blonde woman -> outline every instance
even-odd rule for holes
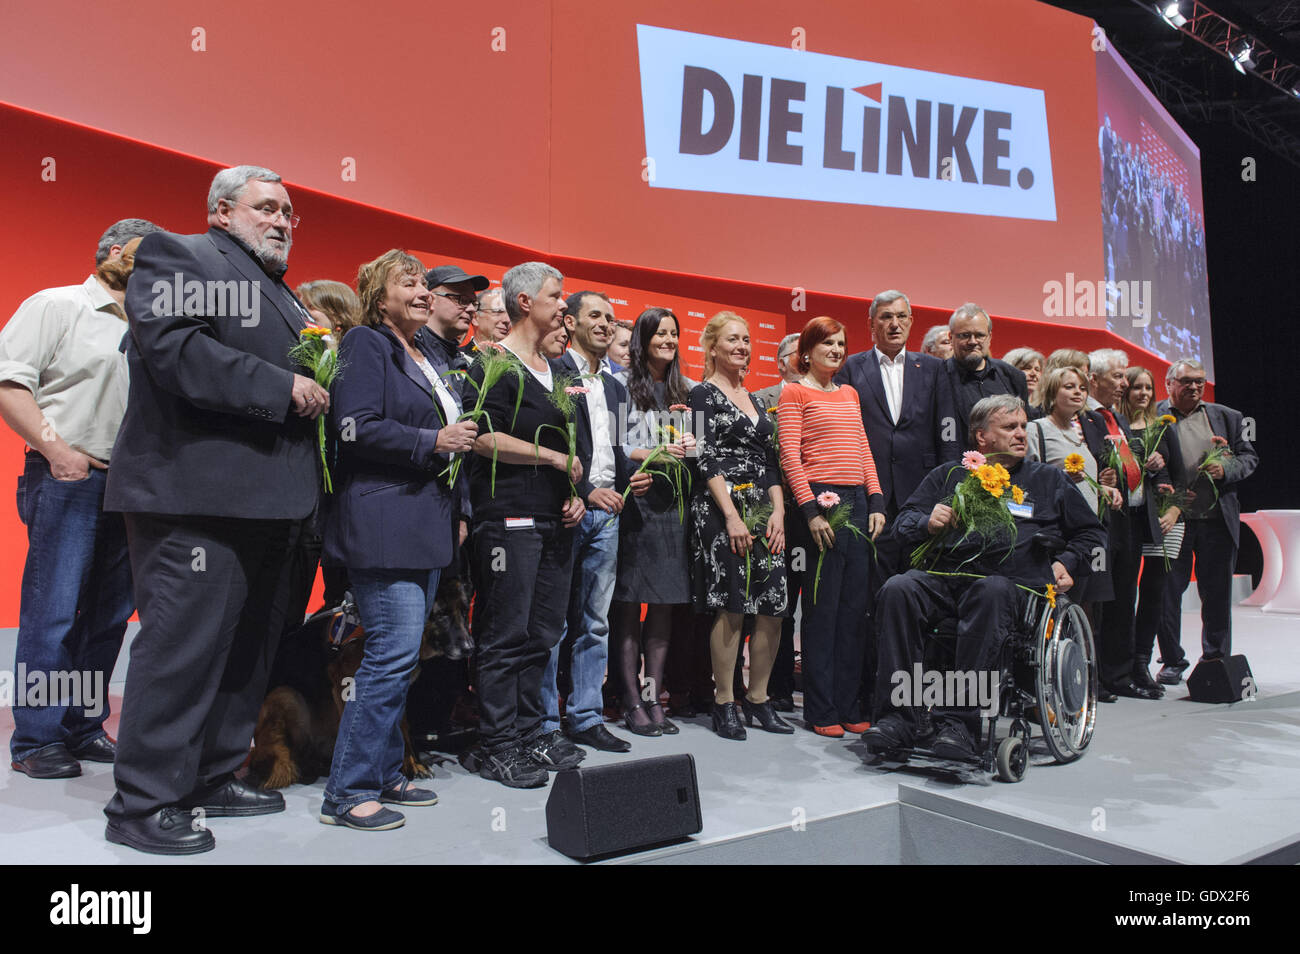
[[[695,485],[691,509],[695,532],[692,539],[694,605],[698,613],[716,613],[709,640],[716,689],[712,715],[714,731],[725,739],[742,740],[755,719],[765,731],[788,734],[795,730],[777,715],[767,695],[767,685],[776,657],[787,600],[784,551],[784,495],[775,445],[775,427],[765,403],[744,388],[744,375],[752,354],[748,324],[736,314],[724,311],[711,318],[700,337],[705,362],[703,383],[690,392],[690,408],[703,427],[698,446],[699,481]],[[738,706],[734,698],[733,677],[745,614],[758,616],[750,642],[749,690]],[[745,518],[770,507],[770,511],[761,522]]]

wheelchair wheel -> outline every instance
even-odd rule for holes
[[[1056,763],[1068,763],[1079,758],[1090,742],[1094,730],[1098,690],[1097,659],[1090,626],[1082,608],[1059,596],[1055,610],[1044,613],[1038,627],[1036,689],[1039,718],[1047,745]]]
[[[997,773],[998,779],[1005,782],[1019,782],[1023,777],[1027,768],[1028,758],[1028,749],[1024,742],[1018,737],[1010,736],[999,742],[996,753]]]

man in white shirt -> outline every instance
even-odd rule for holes
[[[611,374],[606,352],[613,338],[614,314],[608,298],[599,292],[581,291],[568,297],[563,319],[570,336],[570,349],[550,363],[557,374],[581,377],[576,386],[587,388],[575,413],[578,453],[584,472],[577,488],[587,504],[586,514],[575,529],[573,573],[564,636],[553,648],[543,679],[542,694],[547,713],[542,730],[549,733],[560,729],[557,681],[562,647],[572,645],[569,673],[572,686],[566,697],[567,737],[573,741],[604,751],[627,752],[631,746],[604,727],[602,684],[606,674],[608,658],[609,613],[617,565],[619,517],[624,505],[622,491],[628,486],[633,469],[622,448],[618,414],[629,405],[627,391]],[[651,483],[648,474],[631,481],[635,492],[644,493]]]
[[[0,332],[0,416],[29,446],[18,490],[19,515],[28,528],[29,544],[23,577],[15,669],[14,730],[10,744],[13,769],[34,778],[65,778],[81,775],[80,759],[112,763],[116,746],[102,728],[109,713],[107,687],[134,604],[124,525],[121,514],[103,512],[103,497],[111,452],[126,406],[128,379],[126,358],[118,347],[128,329],[123,301],[139,238],[162,229],[143,219],[126,219],[113,224],[99,240],[95,273],[80,284],[46,289],[25,300]]]

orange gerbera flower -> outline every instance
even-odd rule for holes
[[[1013,500],[1018,505],[1023,504],[1025,496],[1023,489],[1018,486],[1013,485],[1011,489]]]
[[[300,331],[300,337],[322,337],[331,334],[331,329],[325,327],[314,325],[308,325]]]
[[[1046,584],[1044,595],[1048,602],[1050,607],[1055,608],[1056,606],[1056,590],[1054,584]]]
[[[1075,453],[1071,453],[1064,459],[1064,468],[1066,473],[1073,476],[1079,474],[1084,473],[1086,466],[1085,461],[1081,454]]]

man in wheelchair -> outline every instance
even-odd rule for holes
[[[1025,492],[1022,504],[1009,504],[1018,529],[1012,549],[1006,531],[985,538],[978,534],[945,544],[933,572],[916,569],[891,577],[881,589],[877,605],[878,661],[876,692],[878,720],[862,737],[872,751],[883,752],[927,745],[941,759],[975,759],[981,712],[973,705],[949,704],[930,721],[921,705],[895,705],[896,672],[909,679],[923,661],[927,635],[941,620],[956,617],[956,669],[960,674],[997,672],[1003,643],[1010,636],[1030,595],[1016,583],[1043,592],[1049,583],[1062,593],[1089,572],[1096,553],[1105,553],[1106,537],[1100,521],[1061,468],[1026,459],[1026,413],[1022,401],[1011,394],[980,399],[970,414],[970,441],[991,464],[1001,463],[1010,473],[1012,484]],[[953,509],[947,505],[957,484],[970,474],[957,461],[932,470],[902,508],[892,528],[905,554],[953,522]],[[1061,538],[1066,546],[1053,563],[1033,538],[1041,532]]]

